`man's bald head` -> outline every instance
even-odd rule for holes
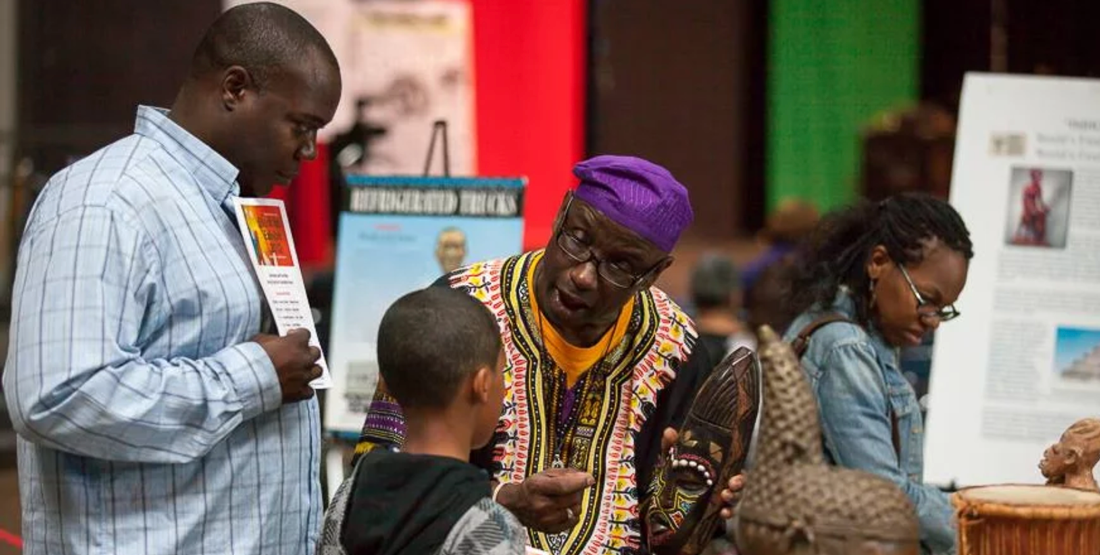
[[[181,89],[169,115],[175,122],[215,150],[238,170],[237,180],[242,196],[265,196],[276,184],[289,184],[297,173],[301,162],[315,158],[317,131],[332,120],[339,102],[342,83],[337,60],[324,38],[310,23],[290,9],[273,3],[261,2],[238,6],[224,12],[208,29],[194,55],[190,77]]]
[[[236,6],[224,12],[206,32],[193,57],[190,74],[193,79],[219,74],[229,67],[239,66],[248,71],[257,87],[264,87],[274,75],[299,64],[305,56],[329,64],[338,74],[339,64],[331,48],[320,32],[298,13],[281,5],[269,2],[258,2]]]

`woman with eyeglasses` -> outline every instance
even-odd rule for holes
[[[956,536],[952,508],[946,493],[923,483],[923,422],[914,390],[899,368],[898,348],[917,345],[940,325],[959,316],[955,303],[964,287],[973,250],[968,230],[958,213],[948,203],[925,195],[903,194],[878,203],[863,203],[827,216],[802,248],[800,262],[789,282],[792,313],[800,314],[787,330],[786,338],[800,355],[803,368],[812,385],[820,409],[826,456],[836,465],[872,472],[894,481],[913,501],[921,524],[922,553],[954,553]]]

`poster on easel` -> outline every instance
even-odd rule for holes
[[[447,273],[468,264],[519,254],[522,245],[525,178],[384,177],[351,175],[347,177],[348,186],[339,222],[329,356],[334,384],[325,401],[325,430],[337,437],[357,438],[378,381],[376,342],[378,326],[386,309],[402,295],[429,286]]]
[[[1100,80],[968,73],[964,82],[950,199],[969,227],[974,248],[967,284],[957,304],[962,316],[938,328],[934,347],[925,446],[925,479],[928,483],[961,487],[993,483],[1044,483],[1037,466],[1046,450],[1076,419],[1100,416]]]

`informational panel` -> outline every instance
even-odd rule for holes
[[[975,251],[966,287],[957,305],[963,316],[940,327],[935,340],[927,425],[925,480],[935,484],[1043,483],[1037,467],[1045,449],[1071,424],[1082,417],[1100,417],[1100,80],[969,74],[964,82],[950,199],[969,227]]]
[[[354,171],[372,175],[417,175],[422,172],[434,120],[446,120],[451,141],[450,168],[454,175],[475,175],[476,169],[475,92],[473,71],[472,20],[470,3],[461,0],[275,0],[299,13],[322,33],[338,58],[343,83],[341,99],[334,120],[319,133],[322,141],[330,142],[358,122],[369,121],[371,125],[384,129],[384,133],[371,140],[369,158],[364,162],[355,164]],[[348,166],[345,159],[357,160],[362,151],[335,152],[342,167]],[[222,0],[226,9],[256,0]],[[360,101],[366,102],[362,109],[357,108]]]
[[[386,309],[402,295],[429,286],[447,272],[475,262],[510,256],[521,251],[522,243],[525,179],[380,177],[350,176],[348,193],[339,222],[329,358],[334,384],[326,399],[325,429],[336,434],[359,434],[378,380],[376,341],[379,323]]]

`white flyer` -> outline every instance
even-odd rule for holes
[[[238,223],[252,264],[265,296],[279,334],[284,336],[292,329],[305,328],[311,333],[309,344],[321,349],[304,285],[284,204],[281,200],[237,197],[235,204]],[[329,389],[332,383],[328,365],[323,353],[317,364],[322,368],[322,375],[309,384],[315,389]]]
[[[957,305],[963,317],[943,325],[936,331],[930,387],[925,455],[925,480],[933,484],[964,486],[1003,483],[1044,483],[1037,466],[1046,450],[1077,419],[1100,416],[1100,81],[1074,78],[969,74],[964,81],[950,198],[970,230],[975,252],[965,289]]]

